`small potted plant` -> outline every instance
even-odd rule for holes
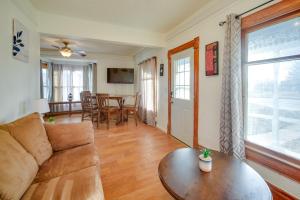
[[[55,119],[52,115],[51,117],[49,117],[47,121],[49,122],[47,123],[55,124]]]
[[[201,152],[201,154],[199,156],[199,167],[202,171],[206,172],[210,172],[212,169],[212,161],[211,154],[212,154],[211,150],[210,150],[206,148]]]

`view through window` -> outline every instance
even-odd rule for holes
[[[44,98],[48,99],[49,92],[50,88],[49,80],[48,79],[49,75],[49,71],[48,68],[42,68],[42,85],[43,89],[42,91],[43,95],[42,93],[42,98]]]
[[[71,92],[73,99],[71,100],[76,101],[80,101],[80,93],[84,90],[91,91],[91,93],[93,89],[94,75],[94,69],[95,65],[89,64],[84,65],[80,64],[62,64],[53,63],[49,64],[45,64],[41,65],[41,94],[42,98],[46,98],[50,101],[57,102],[63,102],[68,101],[68,97]]]
[[[186,100],[190,100],[190,57],[186,57],[186,58],[179,59],[174,61],[175,76],[174,85],[174,98]]]
[[[255,143],[278,152],[300,159],[300,59],[300,16],[287,21],[281,22],[246,34],[246,51],[247,53],[245,62],[246,84],[246,109],[245,115],[246,139],[251,142]]]
[[[80,99],[80,92],[83,91],[83,72],[82,67],[73,69],[75,68],[70,69],[66,68],[61,71],[54,71],[53,82],[53,84],[54,100],[56,97],[58,102],[61,99],[57,99],[62,97],[62,101],[67,101],[68,99],[68,94],[72,93],[73,95],[73,100],[75,101],[79,101]]]

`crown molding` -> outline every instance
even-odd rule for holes
[[[228,7],[237,2],[239,0],[221,0],[223,1],[217,0],[213,0],[211,1],[201,8],[194,14],[173,28],[168,32],[166,34],[166,39],[169,40],[173,38],[177,35],[191,28],[203,20],[212,15],[218,12],[219,12],[226,7]]]
[[[223,13],[229,9],[239,4],[241,4],[245,3],[245,2],[238,0],[211,0],[211,1],[201,8],[194,14],[176,26],[166,33],[166,37],[165,35],[167,41],[173,38],[177,35],[189,29],[190,29],[202,21],[213,15]],[[258,5],[267,1],[268,0],[253,0],[246,3],[251,7],[249,8],[254,7]],[[250,12],[245,15],[246,16],[254,12],[255,12],[284,0],[275,0],[275,1],[268,4],[254,11]],[[230,14],[228,13],[226,12],[226,14]],[[242,11],[239,12],[243,12],[243,9]]]

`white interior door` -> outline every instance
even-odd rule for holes
[[[191,48],[173,55],[171,56],[172,62],[172,79],[171,89],[172,93],[171,106],[171,134],[178,139],[193,148],[193,137],[194,113],[193,109],[194,101],[194,52],[193,48]]]

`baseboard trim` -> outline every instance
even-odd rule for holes
[[[156,124],[156,128],[160,130],[162,132],[166,134],[167,134],[167,130],[164,129],[157,125]]]
[[[271,191],[273,196],[273,200],[296,200],[298,199],[293,196],[289,194],[283,190],[279,188],[268,182],[267,183]]]

